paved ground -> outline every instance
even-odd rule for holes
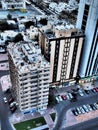
[[[78,123],[77,120],[73,114],[70,109],[69,109],[66,114],[66,121],[63,123],[65,123],[65,127],[67,127]]]
[[[5,54],[0,54],[0,63],[4,61],[6,61],[4,62],[8,61],[8,57],[7,53]]]
[[[37,112],[35,113],[23,114],[20,112],[15,113],[10,116],[9,118],[12,124],[13,123],[14,124],[24,121],[35,118],[42,116],[47,118],[47,116],[49,117],[50,112],[51,113],[54,113],[55,112],[54,108],[48,108],[45,112],[44,114],[41,114]],[[51,121],[51,119],[48,119],[48,123],[46,124],[50,125],[54,122]],[[47,121],[47,120],[46,118],[46,123]]]
[[[94,94],[87,96],[89,95],[82,97],[78,97],[78,98],[77,102],[73,102],[67,101],[65,102],[63,101],[57,105],[56,110],[57,108],[57,119],[55,123],[56,124],[53,130],[55,130],[60,129],[65,127],[66,121],[66,113],[68,109],[75,107],[82,106],[82,105],[91,103],[98,102],[98,93]],[[65,124],[64,122],[65,119]]]
[[[2,76],[0,79],[0,82],[2,87],[2,91],[6,91],[9,87],[10,89],[12,85],[11,86],[10,75],[4,75],[6,76]]]
[[[53,128],[54,123],[50,115],[48,113],[44,115],[44,118],[48,125],[50,129]]]

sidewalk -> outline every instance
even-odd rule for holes
[[[93,86],[91,82],[87,83],[82,84],[82,88],[86,90],[93,89]]]
[[[0,63],[0,70],[9,70],[9,63],[7,62],[3,63]]]
[[[50,129],[53,128],[54,123],[49,114],[45,114],[44,117],[44,118]]]
[[[72,125],[77,124],[77,121],[75,117],[72,113],[71,110],[68,110],[66,114],[66,120],[65,127],[67,127]]]
[[[49,125],[44,125],[36,128],[30,129],[33,130],[42,130],[50,127],[47,126]]]
[[[10,89],[12,85],[11,86],[10,75],[6,75],[0,78],[0,82],[2,87],[2,91],[6,91],[9,87]]]
[[[44,117],[45,115],[49,115],[50,116],[49,114],[54,112],[54,109],[53,108],[50,109],[50,108],[46,110],[46,112],[42,115],[39,113],[37,111],[36,113],[23,114],[21,112],[15,113],[9,117],[11,123],[16,124],[16,123],[22,122],[27,120],[33,119],[38,117],[41,117],[42,116]],[[51,122],[49,122],[49,124],[52,125],[50,124]],[[52,119],[49,119],[52,120]],[[47,123],[48,124],[48,122]],[[51,118],[51,117],[50,117]]]
[[[0,62],[4,61],[8,61],[8,55],[6,54],[0,54]]]

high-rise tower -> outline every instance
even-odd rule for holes
[[[78,15],[77,22],[77,28],[82,29],[84,32],[86,37],[85,38],[85,42],[83,48],[81,61],[79,75],[82,77],[86,77],[94,75],[98,75],[98,1],[96,0],[80,0]]]

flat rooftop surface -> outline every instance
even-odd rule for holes
[[[28,16],[37,15],[41,15],[41,13],[36,9],[32,7],[33,8],[30,7],[29,9],[29,5],[26,10],[28,11],[26,12],[22,12],[18,10],[10,11],[12,10],[0,10],[0,17],[1,19],[6,18],[7,18],[7,15],[10,14],[11,14],[13,18],[13,15],[15,17]]]

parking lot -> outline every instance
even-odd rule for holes
[[[93,86],[89,87],[91,89],[84,89],[80,87],[73,89],[69,90],[71,91],[65,91],[64,93],[64,91],[60,93],[60,91],[58,94],[58,90],[56,94],[55,92],[55,97],[58,104],[60,101],[66,100],[64,101],[68,100],[73,101],[77,100],[78,97],[82,97],[94,94],[98,93],[98,88],[94,86],[92,87]]]

